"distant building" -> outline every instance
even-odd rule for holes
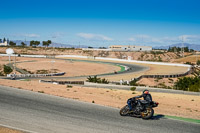
[[[4,43],[0,43],[0,46],[8,46],[8,44],[6,40]]]
[[[142,46],[128,45],[112,45],[108,48],[112,51],[151,51],[152,49],[152,47],[150,46]]]

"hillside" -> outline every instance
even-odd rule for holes
[[[182,56],[181,53],[166,52],[160,51],[141,52],[124,52],[106,51],[96,51],[86,50],[66,48],[54,48],[56,49],[51,48],[47,48],[41,47],[37,48],[27,47],[24,48],[20,47],[13,47],[14,51],[18,54],[26,54],[45,55],[54,55],[52,54],[59,55],[73,55],[90,56],[103,57],[110,58],[127,59],[129,55],[134,60],[148,61],[167,62],[174,62],[174,61]],[[8,47],[1,47],[0,49],[0,53],[4,53],[4,55],[7,48]],[[185,53],[185,55],[190,55],[190,53]]]

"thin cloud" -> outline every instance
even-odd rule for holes
[[[132,37],[127,40],[132,41],[133,41],[133,42],[137,40],[133,37]]]
[[[59,38],[64,37],[65,34],[61,32],[55,32],[57,33],[53,33],[51,36],[51,38]]]
[[[135,35],[133,36],[127,40],[133,42],[136,44],[138,43],[139,44],[141,43],[149,45],[167,45],[172,44],[179,43],[183,41],[186,43],[199,43],[200,41],[200,35],[185,35],[170,37],[154,37],[147,35]]]
[[[11,35],[9,36],[18,37],[22,37],[35,38],[39,38],[41,36],[37,34],[13,34],[15,35]]]
[[[82,38],[89,40],[95,40],[108,41],[112,41],[113,39],[108,37],[104,35],[98,34],[84,33],[78,33],[77,35]]]
[[[41,36],[37,34],[26,34],[23,36],[31,38],[39,38]]]
[[[178,39],[189,42],[200,41],[200,35],[183,35],[178,37],[180,38]]]

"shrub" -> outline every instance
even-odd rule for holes
[[[91,77],[90,75],[87,79],[88,82],[99,83],[100,82],[100,78],[97,78],[97,76]]]
[[[3,72],[0,72],[0,76],[4,76]]]
[[[162,62],[162,59],[159,55],[158,60],[160,62]]]
[[[187,62],[183,64],[193,65],[194,65],[194,64],[190,62]]]
[[[135,91],[136,89],[136,87],[131,87],[130,89],[131,91]]]
[[[107,79],[103,78],[102,80],[101,78],[101,83],[106,84],[110,83],[109,82]]]
[[[4,73],[6,74],[10,74],[13,70],[12,71],[11,67],[4,65]]]
[[[67,84],[67,88],[72,88],[74,86],[68,85]]]
[[[199,60],[195,63],[198,65],[200,65],[200,60]]]
[[[30,74],[35,74],[33,72],[29,71],[26,69],[21,69],[24,70],[26,72],[28,72]]]
[[[38,91],[38,93],[44,93],[44,91]]]
[[[174,88],[178,90],[190,91],[199,92],[200,90],[200,78],[198,77],[185,77],[183,78],[179,78],[179,79],[175,84]]]
[[[48,70],[43,70],[45,69],[41,70],[37,70],[36,73],[37,74],[47,74],[48,72]]]
[[[108,84],[109,82],[107,79],[103,78],[104,79],[98,78],[96,77],[98,76],[91,77],[90,75],[87,79],[87,82],[99,83]]]
[[[157,85],[161,88],[168,88],[164,83],[160,83]]]
[[[129,85],[132,86],[137,86],[137,82],[136,84],[137,80],[133,80],[129,82]]]

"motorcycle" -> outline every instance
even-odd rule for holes
[[[135,98],[131,104],[132,106],[132,111],[129,111],[129,109],[128,105],[126,105],[122,108],[121,108],[120,112],[119,112],[121,116],[126,116],[141,117],[143,119],[149,119],[153,117],[154,113],[154,112],[153,108],[157,107],[159,103],[157,102],[151,101],[150,103],[144,100],[142,100]],[[139,101],[141,106],[138,106],[138,105]]]

